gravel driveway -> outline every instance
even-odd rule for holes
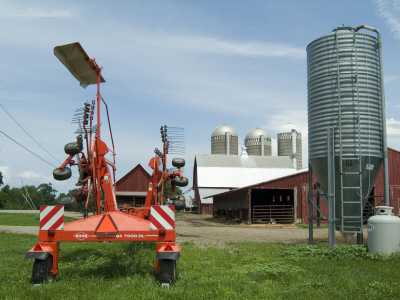
[[[185,215],[176,217],[176,223],[177,243],[182,242],[189,241],[200,247],[207,247],[212,246],[223,247],[230,242],[267,242],[291,244],[300,243],[308,243],[308,239],[309,233],[308,228],[300,228],[293,224],[283,225],[270,224],[262,225],[230,224],[218,222],[210,216],[204,215]],[[38,235],[38,226],[10,226],[0,225],[0,231],[7,232],[31,234]],[[328,228],[314,228],[314,243],[328,243]],[[336,232],[336,243],[341,244],[345,243],[339,232]],[[350,244],[356,244],[356,235],[347,243]],[[78,217],[80,216],[70,212],[66,212],[66,215]],[[364,236],[365,243],[367,235],[365,231]]]

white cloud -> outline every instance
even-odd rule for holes
[[[396,39],[400,40],[400,1],[398,0],[376,0],[376,2],[378,9],[378,15],[384,19],[387,25],[392,33]]]
[[[396,136],[400,135],[400,121],[398,121],[393,118],[389,118],[386,123],[387,131],[387,135],[396,135]]]
[[[22,10],[14,11],[0,11],[0,16],[5,17],[29,18],[58,18],[67,19],[71,18],[73,14],[69,11],[67,10],[51,10],[47,11],[32,9],[28,9],[30,10],[20,11]]]
[[[44,176],[38,173],[31,171],[25,171],[25,172],[18,174],[18,176],[24,179],[39,179],[44,177]]]
[[[389,83],[398,81],[400,78],[400,76],[385,76],[385,83]]]
[[[0,17],[7,18],[14,18],[25,19],[29,18],[40,19],[68,19],[73,17],[77,13],[69,9],[63,9],[65,8],[57,9],[49,8],[49,3],[45,4],[47,5],[40,6],[40,3],[35,2],[33,6],[29,6],[29,3],[25,2],[12,2],[10,1],[5,3],[1,3],[0,13]]]
[[[219,39],[213,37],[193,36],[189,37],[181,36],[177,36],[173,37],[168,37],[165,41],[169,47],[178,47],[182,50],[186,50],[225,55],[234,55],[254,57],[276,57],[305,58],[306,54],[304,49],[273,43],[252,42],[230,41]]]
[[[163,48],[175,49],[179,51],[187,51],[221,55],[232,55],[252,57],[285,57],[293,59],[303,59],[306,57],[306,53],[305,49],[283,44],[271,42],[259,42],[237,41],[233,41],[221,39],[215,37],[194,35],[188,36],[169,35],[165,34],[161,35],[156,35],[149,33],[144,34],[135,34],[129,35],[134,42],[149,46],[153,46]]]
[[[10,176],[10,170],[8,166],[0,166],[0,172],[2,173],[3,179]]]

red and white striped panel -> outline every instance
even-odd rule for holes
[[[64,206],[41,206],[40,209],[40,230],[63,230],[64,220]]]
[[[173,206],[163,205],[165,206],[151,206],[151,212],[150,210],[151,219],[150,217],[151,225],[151,229],[154,230],[159,230],[163,229],[168,230],[174,229],[175,225],[175,206],[171,205]]]

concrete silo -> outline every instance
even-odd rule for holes
[[[362,235],[363,219],[363,209],[372,189],[383,162],[387,165],[386,130],[385,117],[380,32],[366,25],[355,28],[342,26],[335,29],[330,33],[311,42],[307,47],[308,106],[309,162],[323,190],[334,204],[329,210],[330,215],[329,219],[334,220],[336,229],[340,230],[345,237],[351,236],[355,233]],[[373,35],[359,32],[362,27],[377,33],[377,38]],[[385,179],[385,201],[388,187],[386,174]]]
[[[292,160],[294,167],[298,170],[302,168],[302,143],[301,134],[295,125],[288,123],[281,128],[277,136],[278,140],[278,156],[289,156]]]
[[[245,138],[245,146],[247,150],[248,155],[257,156],[271,156],[272,152],[271,151],[271,138],[269,134],[264,130],[260,128],[255,128],[248,133]]]
[[[216,127],[212,133],[211,140],[211,154],[235,155],[238,155],[238,135],[236,131],[232,126],[226,125],[222,125],[217,127]]]

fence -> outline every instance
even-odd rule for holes
[[[252,223],[268,223],[272,224],[279,223],[294,223],[294,209],[292,205],[260,205],[252,207]]]

